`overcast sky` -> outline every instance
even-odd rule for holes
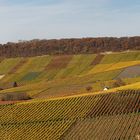
[[[19,40],[41,39],[62,38],[90,37],[107,36],[118,36],[116,37],[125,36],[136,36],[140,35],[140,0],[0,0],[0,43],[3,43],[11,41],[15,42]]]

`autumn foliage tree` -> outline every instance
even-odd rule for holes
[[[32,56],[44,55],[48,54],[52,55],[59,54],[59,55],[64,54],[83,54],[98,53],[102,52],[111,51],[116,52],[114,51],[120,52],[118,51],[136,50],[140,50],[140,37],[127,37],[117,38],[109,37],[105,37],[103,38],[91,38],[71,39],[62,39],[58,40],[54,39],[50,40],[39,40],[37,39],[29,41],[20,41],[17,43],[12,43],[10,42],[6,44],[0,44],[0,57],[16,57],[23,56],[21,57]]]

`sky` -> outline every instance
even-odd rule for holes
[[[51,39],[70,38],[93,37],[108,37],[112,36],[116,37],[127,36],[140,36],[140,0],[0,0],[0,43],[12,42],[16,42],[20,40],[43,39]]]

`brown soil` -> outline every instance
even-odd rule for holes
[[[96,65],[100,63],[104,56],[103,54],[98,54],[91,64],[92,66]]]
[[[54,56],[50,63],[47,65],[46,70],[51,69],[59,69],[64,68],[68,65],[71,60],[73,56],[71,55],[66,55],[62,56]]]

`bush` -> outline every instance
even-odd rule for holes
[[[126,85],[124,81],[122,79],[118,78],[113,84],[113,87],[117,87],[124,86]]]
[[[18,87],[17,82],[14,82],[13,85],[13,87]]]
[[[1,101],[12,101],[25,100],[29,100],[32,98],[30,96],[25,93],[6,93],[1,96]]]
[[[86,87],[86,91],[90,92],[91,90],[92,92],[92,88],[93,87],[90,86]]]

